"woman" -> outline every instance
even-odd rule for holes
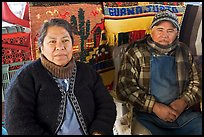
[[[100,135],[113,134],[113,127],[116,117],[116,108],[112,98],[106,89],[98,73],[86,64],[74,60],[73,55],[73,50],[72,46],[74,41],[70,24],[65,20],[56,18],[44,23],[40,31],[38,43],[41,54],[40,58],[32,63],[22,68],[20,72],[10,85],[6,96],[5,119],[5,124],[8,134],[17,134],[30,135],[34,134],[65,135]]]

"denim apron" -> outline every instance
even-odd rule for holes
[[[155,97],[157,102],[162,103],[168,105],[179,97],[179,88],[177,80],[176,65],[175,57],[173,56],[164,55],[158,56],[152,54],[150,58],[150,84],[151,94]],[[153,114],[143,112],[139,112],[134,109],[136,111],[137,119],[142,123],[145,125],[145,123],[143,123],[143,120],[151,121],[159,127],[167,128],[171,128],[173,129],[182,127],[195,118],[200,117],[202,113],[198,112],[193,112],[193,110],[189,109],[185,111],[180,115],[176,121],[172,122],[166,122],[157,117],[156,115],[152,113]],[[150,127],[146,122],[147,128],[151,129],[151,125]]]
[[[167,105],[169,104],[179,96],[178,82],[176,81],[177,77],[176,70],[176,66],[175,57],[171,56],[164,55],[160,56],[152,55],[150,59],[150,76],[151,76],[150,80],[150,84],[151,94],[155,96],[157,102],[163,103]]]

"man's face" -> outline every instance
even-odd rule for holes
[[[151,33],[150,34],[154,42],[161,44],[159,45],[167,46],[173,42],[176,38],[177,37],[179,32],[177,30],[171,22],[167,21],[161,21],[161,23],[160,23],[156,26],[155,26],[151,29]]]

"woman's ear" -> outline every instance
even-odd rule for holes
[[[40,53],[44,54],[43,53],[43,47],[42,46],[40,47],[39,48]]]

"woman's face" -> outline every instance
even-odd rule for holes
[[[50,61],[59,66],[64,66],[71,60],[73,52],[72,43],[71,37],[70,36],[68,32],[65,28],[57,26],[51,26],[49,27],[48,28],[47,33],[44,39],[43,45],[42,45],[41,49],[41,53]]]
[[[152,28],[151,33],[150,33],[153,40],[155,42],[159,43],[161,45],[166,46],[170,44],[175,40],[178,35],[178,31],[177,30],[173,25],[171,22],[167,21],[162,21],[159,25],[155,26]]]

